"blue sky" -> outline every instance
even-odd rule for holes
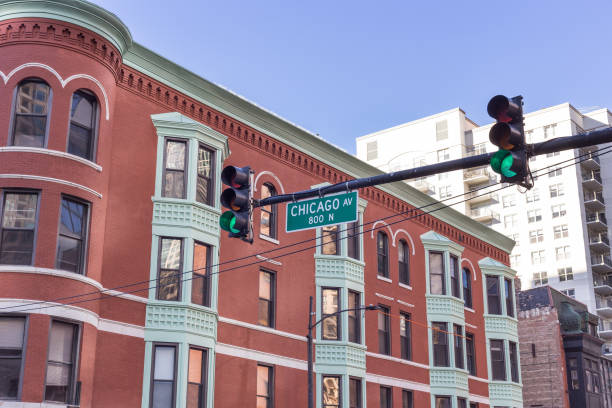
[[[611,27],[612,1],[515,1],[516,7],[501,1],[330,1],[232,0],[216,1],[176,0],[172,2],[156,0],[93,0],[99,5],[118,15],[130,30],[135,41],[205,78],[226,87],[354,154],[356,137],[455,107],[461,107],[471,119],[480,124],[491,122],[485,111],[489,98],[499,93],[511,96],[522,94],[525,99],[525,111],[531,111],[568,101],[578,108],[612,106],[612,31]]]

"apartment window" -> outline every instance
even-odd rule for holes
[[[151,399],[150,408],[165,407],[175,407],[176,377],[176,345],[167,344],[154,345],[153,365]]]
[[[257,405],[256,403],[257,408],[269,408],[273,407],[273,368],[266,365],[262,365],[258,364],[257,367]]]
[[[398,245],[398,262],[399,278],[399,282],[408,285],[410,284],[410,277],[409,262],[410,258],[408,245],[405,240],[401,239]]]
[[[571,258],[571,255],[570,246],[561,246],[563,247],[559,247],[555,248],[556,258],[557,261]]]
[[[61,204],[61,208],[56,265],[58,269],[66,270],[83,275],[86,263],[85,258],[87,238],[87,233],[88,205],[82,202],[68,198],[62,197]]]
[[[339,296],[339,288],[323,288],[321,297],[322,303],[322,338],[325,340],[340,340],[340,333],[339,318],[338,314],[333,314],[338,312],[340,299]]]
[[[518,215],[516,214],[510,214],[512,215],[508,215],[504,216],[504,227],[506,228],[510,228],[516,226],[518,223]]]
[[[467,268],[463,268],[462,270],[463,296],[465,307],[471,308],[473,307],[472,300],[472,294],[471,275],[471,271]]]
[[[467,369],[470,375],[476,376],[476,372],[475,349],[474,336],[472,333],[466,332],[466,339],[465,337],[466,345],[466,351]]]
[[[360,310],[350,310],[347,312],[348,316],[348,341],[355,343],[361,343],[361,327]],[[348,309],[356,309],[360,307],[360,293],[352,291],[348,290]]]
[[[517,383],[519,382],[518,364],[517,343],[509,341],[509,353],[511,377],[511,381]]]
[[[546,263],[545,262],[545,253],[544,249],[539,251],[532,251],[531,254],[531,263],[535,265],[536,264]]]
[[[546,156],[548,158],[556,156],[559,156],[560,155],[560,151],[556,151],[556,152],[547,153]]]
[[[388,239],[387,235],[383,232],[378,231],[377,236],[377,267],[378,275],[384,277],[389,277],[388,256]]]
[[[270,204],[272,205],[261,206],[260,233],[271,238],[277,238],[277,208],[276,204]],[[261,198],[264,199],[277,195],[276,189],[271,184],[265,183],[261,186]],[[336,244],[336,240],[334,240],[333,244]],[[326,227],[323,227],[324,233]],[[326,242],[325,238],[324,236],[323,241]]]
[[[204,408],[206,404],[206,383],[207,353],[205,349],[190,347],[189,352],[188,379],[186,408]]]
[[[504,288],[505,294],[506,310],[506,314],[511,317],[514,317],[514,312],[513,293],[514,293],[512,289],[513,285],[511,280],[507,278],[504,278]]]
[[[461,299],[460,288],[459,265],[458,259],[455,255],[450,255],[450,270],[451,288],[452,296]]]
[[[328,226],[323,226],[321,230],[322,247],[322,253],[325,255],[340,255],[339,227],[338,225],[330,225]]]
[[[410,314],[404,313],[400,313],[400,334],[401,354],[401,358],[407,360],[411,360],[411,318]]]
[[[435,396],[435,407],[438,408],[452,408],[451,401],[451,397],[449,396]]]
[[[186,172],[187,144],[185,141],[166,139],[163,182],[163,197],[176,198],[185,198],[186,188],[186,181],[185,176]]]
[[[477,408],[479,407],[478,403],[470,403],[469,406],[471,408]]]
[[[38,193],[16,192],[5,192],[4,198],[0,239],[0,264],[27,265],[31,265],[33,260],[34,245],[37,211]]]
[[[533,244],[540,243],[544,241],[544,236],[542,228],[537,230],[533,230],[529,231],[529,240],[531,244]]]
[[[573,276],[572,267],[565,267],[563,268],[558,268],[557,270],[560,282],[561,281],[566,281],[573,280]]]
[[[550,125],[544,126],[544,138],[546,139],[550,138],[555,137],[556,129],[556,124],[552,124]]]
[[[392,401],[392,390],[390,387],[380,386],[380,408],[391,408],[393,404]]]
[[[520,254],[515,254],[517,255],[510,255],[510,262],[512,266],[515,266],[519,264],[520,262]]]
[[[561,217],[566,215],[566,209],[565,204],[558,204],[560,205],[555,205],[551,206],[551,208],[552,218],[556,218]]]
[[[528,218],[528,223],[538,222],[542,220],[541,210],[539,209],[535,209],[537,210],[531,210],[527,212]]]
[[[533,286],[539,286],[547,284],[548,282],[547,272],[545,271],[540,271],[542,272],[537,272],[533,273]]]
[[[378,158],[377,143],[376,139],[375,141],[370,142],[366,143],[366,159],[367,161],[374,160]]]
[[[349,380],[349,408],[362,408],[362,384],[361,379],[351,377]]]
[[[568,237],[568,226],[566,225],[559,225],[553,227],[554,239],[558,239]]]
[[[436,122],[436,141],[439,141],[444,140],[448,138],[448,123],[447,119],[442,121]]]
[[[53,320],[51,326],[49,342],[47,368],[45,386],[45,401],[49,401],[65,403],[71,403],[72,401],[75,389],[75,367],[77,350],[78,334],[79,330],[77,325]]]
[[[526,139],[528,143],[532,143],[533,141],[533,130],[529,130],[525,132],[526,134]],[[534,155],[533,157],[535,157]]]
[[[562,174],[562,168],[554,167],[548,172],[549,179],[550,178],[563,175]]]
[[[564,190],[562,182],[557,184],[554,184],[549,186],[550,198],[560,197],[564,195]]]
[[[568,289],[564,290],[561,290],[561,294],[562,293],[567,296],[573,298],[575,298],[575,289]]]
[[[191,293],[191,302],[200,305],[210,307],[210,266],[211,250],[209,246],[198,242],[194,242],[193,253],[193,275],[191,283],[192,288]]]
[[[502,197],[502,200],[503,208],[509,208],[515,206],[516,206],[516,195],[514,194],[509,194],[511,195],[506,195]]]
[[[158,276],[157,300],[166,300],[179,301],[180,299],[182,260],[182,240],[174,238],[160,238],[160,254]]]
[[[348,249],[347,253],[348,257],[358,260],[360,259],[360,244],[359,223],[358,221],[347,224],[347,249]]]
[[[492,314],[499,315],[501,314],[500,291],[499,284],[499,277],[495,276],[486,275],[487,295],[488,310],[488,314]]]
[[[459,398],[458,396],[457,400],[458,404],[458,408],[467,408],[467,400],[464,398]]]
[[[412,391],[404,390],[402,390],[402,408],[413,408],[413,395]]]
[[[446,161],[450,159],[450,153],[448,148],[444,148],[446,149],[441,149],[437,151],[437,161],[440,162]]]
[[[259,325],[270,327],[274,327],[275,309],[275,300],[276,296],[275,289],[275,273],[268,271],[260,270],[259,277],[259,297],[258,320]]]
[[[535,188],[530,191],[527,192],[525,196],[527,204],[528,203],[532,203],[536,202],[540,200],[539,191],[537,188]]]
[[[434,366],[440,366],[449,367],[449,353],[448,332],[447,323],[443,322],[433,322],[432,325],[433,354]]]
[[[18,85],[15,104],[12,136],[12,140],[11,144],[15,146],[38,147],[44,147],[46,143],[47,125],[48,114],[51,97],[51,88],[44,82],[37,78],[28,78]]]
[[[439,189],[440,200],[441,199],[443,199],[448,198],[452,196],[452,187],[451,185],[447,185],[445,186],[441,186]]]
[[[97,101],[95,96],[89,91],[81,89],[73,94],[72,98],[70,116],[70,126],[68,138],[68,145],[67,152],[82,157],[88,160],[93,160],[95,136],[95,131],[97,119]]]
[[[515,241],[515,247],[520,245],[520,240],[519,242],[520,235],[517,233],[513,233],[515,234],[509,234],[508,237]]]
[[[454,329],[454,345],[455,363],[455,367],[457,368],[464,369],[463,343],[463,328],[457,324],[453,325]]]
[[[197,169],[196,201],[212,206],[214,203],[214,152],[200,144],[198,148]]]
[[[430,251],[429,254],[429,263],[430,285],[430,290],[431,294],[446,295],[446,288],[445,283],[444,268],[443,253]]]
[[[492,380],[498,380],[505,381],[506,379],[505,356],[503,340],[498,340],[490,339],[490,352],[491,364]]]
[[[414,168],[423,166],[428,165],[424,156],[418,156],[413,159],[413,166]],[[421,178],[416,179],[419,180],[423,180],[423,181],[427,178],[423,177]]]
[[[322,376],[322,408],[340,408],[341,404],[341,396],[340,381],[340,377],[336,376]]]
[[[390,330],[390,308],[380,305],[379,304],[380,309],[378,315],[378,332],[379,354],[391,355]]]
[[[18,399],[21,380],[20,372],[22,367],[25,327],[26,319],[22,317],[4,316],[0,318],[0,374],[0,399]]]

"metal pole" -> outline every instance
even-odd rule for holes
[[[308,333],[307,337],[307,341],[308,353],[307,351],[308,365],[308,408],[314,408],[313,380],[313,354],[312,350],[313,346],[312,330],[313,326],[312,324],[313,308],[313,297],[310,295],[309,314]]]

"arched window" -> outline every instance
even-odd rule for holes
[[[276,215],[276,205],[275,204],[271,205],[261,206],[261,212],[260,233],[271,238],[277,238]],[[262,199],[277,195],[276,190],[272,185],[268,183],[263,183],[261,190],[261,197]]]
[[[378,275],[384,277],[389,278],[388,255],[388,239],[387,235],[383,232],[378,232],[377,237],[377,253]]]
[[[73,94],[71,103],[70,118],[70,124],[67,149],[68,153],[84,158],[88,160],[93,160],[94,154],[95,138],[97,118],[97,101],[94,95],[88,91],[81,89]]]
[[[408,285],[410,284],[409,265],[409,249],[408,245],[405,240],[401,239],[398,245],[398,258],[399,278],[399,282]]]
[[[462,276],[463,280],[463,295],[465,306],[469,308],[473,308],[472,299],[471,273],[468,268],[463,268]]]
[[[17,87],[14,111],[13,129],[11,143],[15,146],[40,147],[45,147],[46,143],[47,123],[49,108],[49,104],[51,97],[51,89],[47,83],[37,78],[29,78],[22,81]]]

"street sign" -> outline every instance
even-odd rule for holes
[[[355,190],[354,192],[345,193],[318,198],[314,199],[288,203],[286,213],[286,232],[293,232],[325,226],[356,221],[358,216],[357,209],[358,194]]]

